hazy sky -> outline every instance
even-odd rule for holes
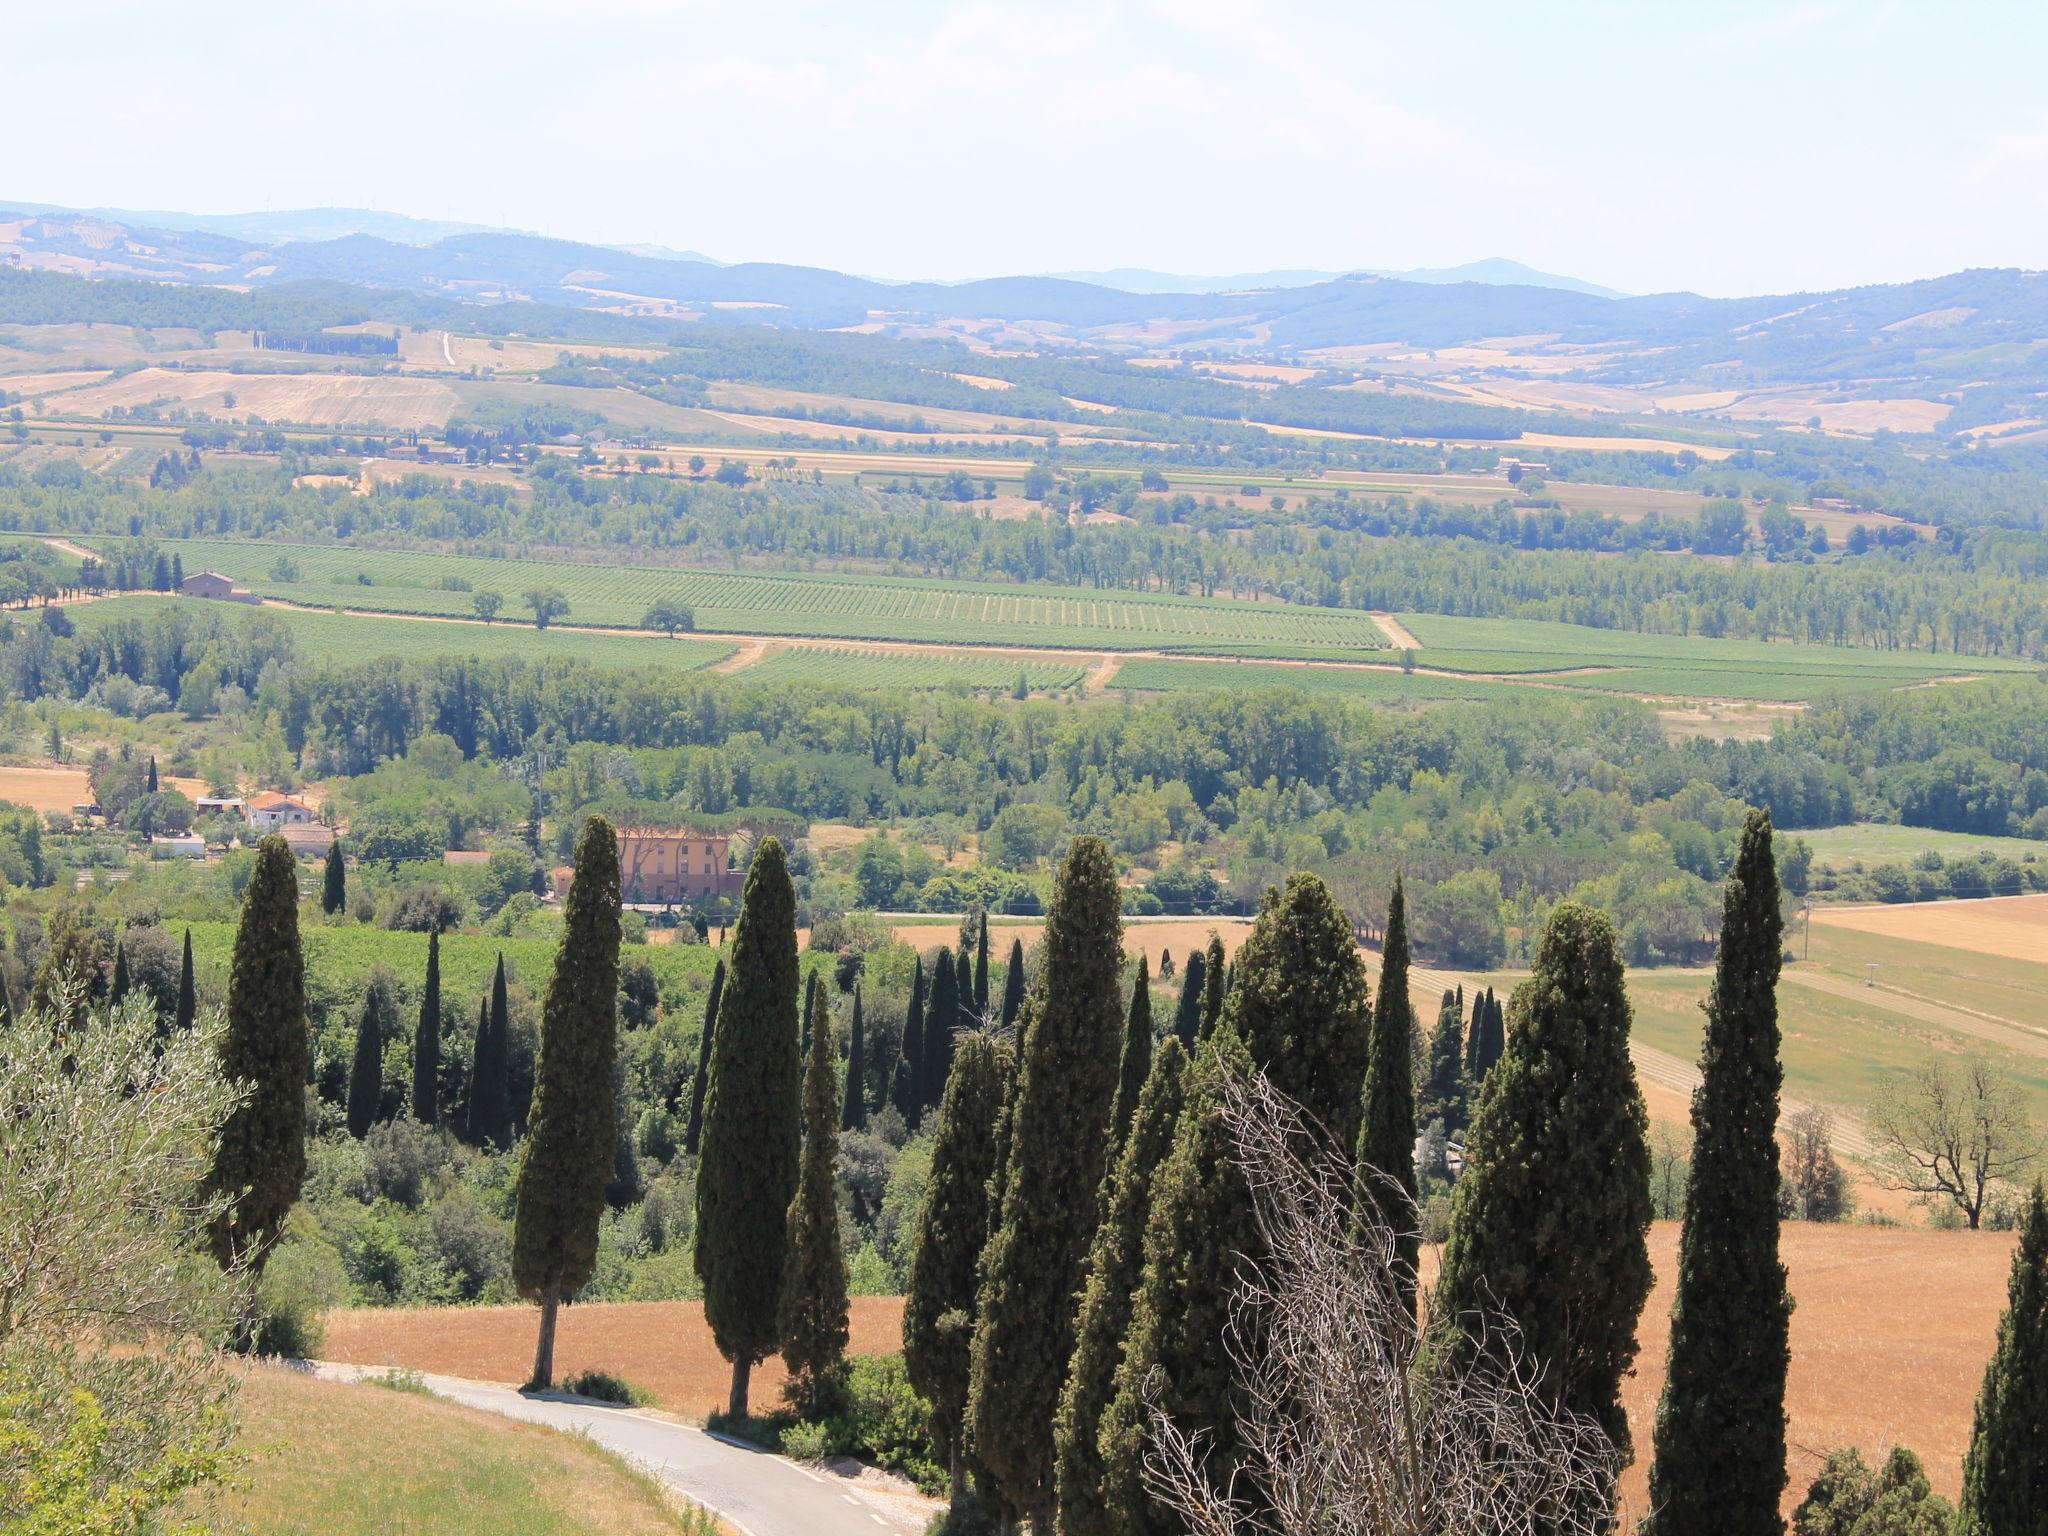
[[[670,0],[465,0],[140,4],[69,0],[6,8],[0,198],[214,212],[338,204],[529,228],[568,238],[692,247],[726,260],[776,259],[894,277],[948,277],[1128,265],[1207,274],[1281,267],[1411,267],[1502,255],[1629,290],[1784,291],[1925,276],[1973,265],[2048,266],[2048,8],[2034,3],[1476,3],[1224,4],[1219,0],[747,3]]]

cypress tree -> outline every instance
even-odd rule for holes
[[[2009,1281],[2008,1306],[1999,1324],[1997,1344],[1976,1403],[1972,1440],[1966,1456],[1957,1530],[1960,1536],[2041,1536],[2048,1513],[2048,1199],[2038,1181],[2028,1200]]]
[[[822,1396],[840,1368],[849,1334],[848,1273],[840,1238],[836,1177],[840,1089],[836,1077],[837,1051],[832,1024],[821,992],[813,995],[809,1047],[803,1086],[803,1142],[798,1186],[787,1212],[787,1244],[781,1291],[781,1353],[790,1373],[793,1403],[806,1417],[816,1413]]]
[[[1779,1150],[1776,1138],[1782,1073],[1776,996],[1783,948],[1782,919],[1769,816],[1752,811],[1727,888],[1715,976],[1707,999],[1701,1081],[1692,1099],[1693,1151],[1688,1173],[1666,1381],[1655,1424],[1649,1507],[1657,1536],[1777,1536],[1786,1475],[1785,1396],[1791,1304],[1779,1251]]]
[[[994,1475],[1008,1504],[1032,1516],[1037,1530],[1049,1532],[1055,1499],[1052,1433],[1056,1407],[1073,1352],[1076,1301],[1095,1224],[1093,1199],[1105,1171],[1109,1123],[1119,1070],[1123,1014],[1121,991],[1121,898],[1114,861],[1100,838],[1076,837],[1057,872],[1045,927],[1044,960],[1029,1003],[1010,1118],[1000,1221],[985,1256],[972,1360],[971,1423],[976,1455]]]
[[[183,951],[175,1014],[175,1027],[181,1031],[188,1031],[195,1027],[197,1011],[196,989],[191,934],[188,926],[183,935]]]
[[[697,1069],[692,1081],[690,1114],[686,1131],[685,1150],[694,1157],[699,1153],[706,1095],[722,993],[726,977],[726,961],[721,957],[715,964],[701,1030]]]
[[[1436,1301],[1451,1316],[1505,1313],[1519,1324],[1524,1354],[1561,1407],[1595,1418],[1625,1463],[1633,1450],[1618,1390],[1637,1353],[1636,1326],[1652,1282],[1645,1238],[1652,1214],[1646,1112],[1628,1053],[1630,1014],[1617,939],[1607,916],[1573,901],[1555,908],[1540,942],[1532,975],[1519,991],[1508,1046],[1465,1142],[1465,1171],[1456,1188]]]
[[[1192,1055],[1200,1039],[1205,995],[1205,955],[1200,949],[1190,949],[1184,965],[1173,1030],[1185,1053]]]
[[[159,793],[159,782],[158,768],[156,756],[152,753],[149,759],[146,783],[146,792],[152,795]]]
[[[923,1029],[923,1049],[917,1098],[920,1114],[937,1108],[943,1096],[945,1081],[951,1066],[954,1038],[959,1016],[958,971],[951,950],[941,948],[934,959]]]
[[[384,1046],[395,1025],[395,1007],[388,975],[380,965],[373,972],[358,1010],[355,1043],[346,1104],[346,1121],[349,1134],[360,1141],[382,1118]]]
[[[1209,1476],[1251,1507],[1259,1504],[1258,1489],[1230,1479],[1241,1455],[1237,1416],[1241,1406],[1234,1360],[1222,1346],[1231,1314],[1242,1256],[1259,1251],[1255,1215],[1225,1117],[1223,1087],[1228,1076],[1256,1071],[1250,1054],[1227,1019],[1202,1045],[1185,1078],[1185,1105],[1176,1121],[1170,1153],[1154,1174],[1142,1240],[1139,1278],[1129,1301],[1130,1320],[1098,1434],[1104,1530],[1123,1536],[1180,1536],[1185,1523],[1150,1500],[1143,1474],[1154,1397],[1182,1433],[1201,1435]]]
[[[779,1345],[777,1279],[786,1264],[788,1207],[797,1190],[801,1149],[800,1073],[795,899],[782,844],[768,836],[757,847],[746,882],[712,1057],[697,1185],[696,1272],[704,1284],[705,1312],[720,1351],[733,1365],[728,1411],[734,1419],[747,1416],[751,1368]]]
[[[1372,1019],[1367,978],[1352,937],[1351,925],[1320,878],[1299,872],[1289,877],[1281,893],[1268,892],[1253,928],[1240,949],[1222,1012],[1261,1072],[1340,1145],[1349,1149],[1357,1140],[1361,1111],[1361,1093],[1371,1048]],[[1209,975],[1222,972],[1211,953]]]
[[[513,1236],[513,1278],[521,1294],[541,1307],[531,1388],[542,1391],[552,1385],[555,1326],[559,1302],[586,1283],[595,1265],[605,1188],[613,1174],[615,1143],[614,1073],[621,910],[620,870],[616,837],[609,821],[593,815],[579,834],[552,975],[544,996],[526,1154],[518,1175]]]
[[[1479,1066],[1488,1020],[1491,992],[1490,988],[1486,991],[1475,994],[1471,1018],[1467,1026],[1461,1065],[1462,1076],[1468,1087],[1475,1087],[1480,1077]]]
[[[919,1128],[922,1119],[920,1096],[923,1086],[924,1055],[925,975],[921,956],[914,959],[912,989],[902,1037],[901,1055],[895,1087],[895,1104],[908,1129],[914,1132]]]
[[[1178,1038],[1167,1036],[1145,1079],[1121,1153],[1105,1184],[1103,1220],[1093,1240],[1077,1325],[1075,1354],[1061,1398],[1055,1432],[1059,1536],[1119,1536],[1104,1501],[1104,1465],[1100,1449],[1100,1426],[1114,1394],[1115,1378],[1131,1316],[1132,1295],[1140,1282],[1144,1236],[1154,1174],[1173,1149],[1176,1123],[1181,1110],[1186,1058]]]
[[[856,984],[852,1001],[847,1069],[840,1127],[846,1131],[864,1131],[867,1125],[867,1109],[864,1086],[866,1070],[863,1007],[860,987]]]
[[[1026,986],[1024,945],[1020,936],[1013,939],[1005,980],[1004,993],[1001,1006],[1000,1025],[1006,1031],[1016,1024],[1024,999]]]
[[[978,1267],[994,1218],[990,1203],[997,1183],[998,1131],[1010,1077],[1011,1047],[1007,1041],[977,1033],[962,1040],[937,1118],[931,1161],[909,1267],[903,1333],[905,1363],[912,1384],[931,1406],[933,1435],[938,1454],[950,1467],[955,1507],[965,1498],[966,1421]]]
[[[981,917],[978,930],[974,969],[973,1002],[974,1028],[987,1018],[989,1002],[989,924],[985,911]]]
[[[109,993],[110,1002],[117,1005],[125,999],[131,988],[131,976],[123,941],[117,940]]]
[[[0,1024],[12,1024],[14,1020],[14,1010],[10,991],[5,980],[4,973],[0,973]],[[190,942],[188,929],[186,941],[186,952],[188,959],[188,973],[189,968]]]
[[[1506,1033],[1504,1005],[1489,987],[1487,995],[1487,1012],[1485,1032],[1480,1053],[1475,1083],[1483,1083],[1504,1054]]]
[[[1462,1131],[1466,1122],[1463,1065],[1464,1012],[1461,1000],[1449,989],[1442,994],[1437,1020],[1428,1044],[1424,1082],[1417,1096],[1416,1119],[1423,1126],[1441,1118],[1448,1133]]]
[[[808,1056],[812,1007],[817,992],[817,973],[815,969],[806,974],[800,1013],[800,1030],[799,1047],[801,1056]]]
[[[440,1071],[441,993],[439,930],[430,931],[427,964],[413,1046],[412,1114],[423,1125],[436,1125],[439,1120],[438,1084]]]
[[[1228,989],[1230,980],[1224,949],[1220,936],[1212,934],[1206,950],[1201,1037],[1205,1038],[1213,1032],[1222,1014],[1225,995]]]
[[[956,955],[956,1011],[951,1033],[955,1035],[978,1026],[979,1018],[975,1008],[973,965],[968,949],[963,945]],[[942,1081],[929,1100],[932,1108],[937,1108],[944,1087]],[[950,1068],[950,1050],[947,1059]]]
[[[512,1141],[509,1071],[509,1009],[504,957],[501,951],[497,958],[487,1011],[480,1021],[474,1052],[470,1093],[469,1134],[473,1143],[505,1149]]]
[[[337,838],[331,841],[324,864],[321,907],[324,914],[332,915],[346,911],[346,881],[345,860]]]
[[[1362,1183],[1382,1221],[1396,1234],[1396,1258],[1405,1294],[1413,1306],[1419,1243],[1411,1204],[1417,1192],[1414,1146],[1416,1133],[1413,1085],[1413,1024],[1409,988],[1410,952],[1406,932],[1404,884],[1397,876],[1387,915],[1379,989],[1374,1011],[1368,1064],[1362,1099],[1362,1123],[1357,1146],[1357,1161]]]
[[[245,1261],[260,1270],[301,1190],[305,1169],[305,1087],[310,1071],[310,1044],[305,1011],[304,967],[299,935],[297,874],[294,857],[282,838],[273,833],[261,840],[243,904],[234,944],[221,1063],[224,1076],[250,1084],[250,1094],[226,1117],[203,1192],[227,1197],[233,1202],[211,1227],[213,1253],[224,1267]]]
[[[1122,1049],[1119,1080],[1113,1106],[1108,1161],[1114,1167],[1130,1128],[1144,1086],[1150,1074],[1153,1050],[1153,1035],[1148,961],[1141,952],[1132,991]]]

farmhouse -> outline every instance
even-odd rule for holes
[[[331,844],[339,839],[341,829],[321,825],[315,822],[283,824],[277,827],[276,832],[295,856],[302,858],[318,857],[326,854]]]
[[[195,813],[203,816],[212,815],[240,818],[245,817],[247,812],[247,801],[240,796],[200,796],[194,800]]]
[[[668,904],[691,898],[713,897],[738,891],[740,872],[727,869],[730,837],[670,828],[618,828],[622,896],[626,902]],[[572,871],[565,867],[552,871],[551,882],[557,895],[565,898]]]
[[[263,791],[247,800],[246,815],[253,825],[267,829],[313,823],[316,819],[314,810],[304,802],[274,791]]]
[[[253,592],[235,587],[231,578],[215,571],[203,571],[186,577],[181,586],[181,595],[194,597],[254,604],[261,601]]]

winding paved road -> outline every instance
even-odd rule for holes
[[[434,1393],[469,1407],[586,1436],[601,1446],[641,1466],[696,1503],[705,1506],[745,1536],[841,1536],[861,1532],[914,1536],[924,1529],[929,1513],[824,1470],[814,1471],[782,1457],[714,1437],[701,1430],[641,1412],[557,1396],[530,1396],[504,1386],[427,1374],[422,1380]],[[323,1362],[314,1368],[323,1379],[355,1380],[378,1370]]]

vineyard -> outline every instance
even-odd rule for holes
[[[662,598],[691,608],[699,631],[839,639],[909,641],[1314,657],[1381,650],[1385,639],[1365,613],[1156,594],[880,577],[637,568],[343,548],[196,540],[168,542],[188,571],[215,569],[258,594],[307,606],[447,617],[472,616],[475,592],[494,591],[504,600],[500,623],[523,619],[528,591],[558,590],[569,602],[558,622],[604,628],[639,629],[650,606]]]
[[[1169,692],[1189,690],[1244,690],[1268,687],[1286,687],[1388,703],[1488,699],[1521,690],[1518,684],[1467,678],[1409,674],[1390,668],[1264,665],[1229,662],[1137,658],[1125,663],[1115,675],[1111,687],[1139,692]]]
[[[737,674],[746,681],[772,685],[799,684],[830,686],[855,690],[962,688],[981,691],[1012,691],[1022,678],[1028,692],[1047,693],[1078,685],[1084,673],[1079,664],[967,652],[898,653],[801,646],[779,651]]]

